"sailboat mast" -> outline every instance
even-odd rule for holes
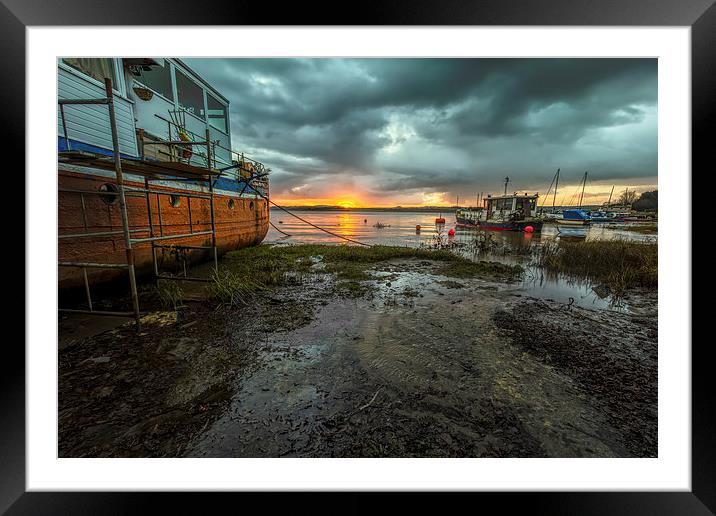
[[[554,212],[556,200],[557,191],[559,178],[560,169],[558,168],[555,179],[555,189],[553,199],[553,214]]]
[[[611,202],[612,195],[614,190],[614,184],[611,190],[609,198],[607,203],[607,207],[609,207]]]
[[[507,193],[507,188],[509,181],[509,177],[505,177],[504,195],[508,194]]]
[[[585,171],[582,191],[580,197],[579,207],[581,210],[582,206],[584,192],[586,185],[587,175],[588,173],[589,172]]]

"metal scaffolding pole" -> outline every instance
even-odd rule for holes
[[[123,176],[115,112],[112,83],[111,79],[105,78],[105,89],[107,97],[112,138],[114,158],[115,172],[117,183],[119,204],[122,222],[130,284],[132,303],[137,330],[141,328],[139,305],[134,262],[134,256],[131,239],[124,189]]]
[[[58,188],[63,192],[79,194],[82,208],[83,233],[67,233],[57,237],[61,239],[123,235],[125,246],[126,263],[104,263],[85,261],[66,261],[58,262],[59,267],[75,267],[81,269],[88,309],[60,309],[61,312],[114,316],[134,318],[138,331],[141,324],[133,244],[147,243],[151,245],[152,260],[155,281],[160,279],[186,281],[211,281],[211,279],[188,277],[184,260],[184,276],[174,276],[161,273],[156,249],[170,248],[184,250],[208,250],[213,254],[214,270],[218,272],[216,197],[213,178],[218,173],[213,169],[216,163],[215,144],[211,140],[210,129],[205,130],[205,139],[188,142],[171,140],[171,123],[169,138],[165,141],[146,141],[147,136],[142,128],[137,131],[138,147],[141,163],[146,161],[145,145],[168,145],[173,152],[174,146],[205,146],[208,154],[196,156],[206,159],[206,173],[196,173],[197,183],[208,182],[208,192],[175,191],[152,188],[151,181],[165,179],[165,176],[154,177],[150,174],[144,175],[144,188],[124,184],[124,179],[112,84],[111,80],[105,79],[105,98],[95,99],[58,99],[62,121],[62,127],[67,149],[71,148],[65,116],[64,105],[107,104],[112,140],[113,161],[117,191],[100,191],[72,188]],[[128,270],[133,311],[107,310],[95,310],[91,296],[88,269],[111,269]],[[90,194],[117,198],[123,228],[118,231],[110,226],[108,230],[93,231],[87,220],[84,196]],[[165,234],[162,216],[161,195],[187,197],[189,216],[189,233]],[[145,197],[148,227],[130,229],[128,208],[126,200],[130,196]],[[204,199],[209,201],[210,213],[210,230],[194,231],[195,227],[206,226],[206,221],[194,220],[191,199]],[[158,242],[170,240],[189,239],[203,235],[211,235],[211,245],[163,245]],[[157,198],[157,211],[153,210],[152,196]],[[149,234],[140,238],[131,236],[137,233]],[[202,169],[197,163],[196,168]]]
[[[218,255],[216,243],[215,205],[214,200],[213,180],[211,174],[211,157],[210,134],[208,127],[205,132],[207,144],[207,168],[209,172],[208,177],[210,196],[211,229],[214,265],[215,272],[218,272]]]

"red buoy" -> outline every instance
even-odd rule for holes
[[[450,229],[448,232],[448,236],[453,236],[455,235],[455,231],[454,229]]]
[[[529,225],[524,228],[524,231],[528,233],[532,233],[534,230],[533,226],[532,226]]]

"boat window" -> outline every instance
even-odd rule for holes
[[[225,133],[228,133],[227,126],[227,118],[226,107],[211,95],[207,95],[207,101],[209,124],[213,127]]]
[[[106,58],[63,58],[62,61],[66,64],[88,76],[93,78],[104,84],[104,78],[110,78],[115,89],[117,88],[117,83],[114,66],[112,59]]]
[[[165,61],[165,65],[152,66],[150,70],[141,70],[141,75],[135,80],[138,82],[166,98],[173,101],[174,97],[172,86],[171,71],[169,64]]]
[[[107,204],[114,204],[118,202],[118,190],[117,186],[111,183],[105,183],[99,186],[99,192],[109,192],[99,194],[100,199]]]
[[[176,76],[177,95],[179,103],[186,111],[200,118],[205,119],[204,106],[204,96],[203,89],[195,83],[188,77],[177,69]]]

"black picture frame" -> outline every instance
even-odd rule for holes
[[[466,0],[399,0],[355,4],[289,3],[275,5],[241,0],[205,3],[187,0],[162,1],[132,0],[99,3],[95,0],[64,0],[60,3],[37,0],[2,0],[0,7],[0,37],[3,43],[0,58],[4,72],[0,90],[5,148],[15,148],[14,157],[19,158],[18,170],[24,170],[25,104],[32,100],[25,97],[25,28],[33,25],[228,25],[464,25],[691,26],[692,37],[692,170],[705,175],[713,146],[711,134],[716,118],[716,7],[713,0],[491,0],[478,2]],[[500,511],[517,509],[525,513],[576,514],[712,514],[716,512],[716,431],[713,418],[715,410],[710,338],[694,341],[692,349],[692,492],[479,493],[466,502],[474,508],[498,505]],[[0,512],[11,514],[117,514],[142,512],[158,501],[164,513],[189,513],[196,507],[209,512],[203,496],[195,497],[142,493],[25,493],[25,351],[12,339],[5,339],[4,355],[1,360],[0,427]],[[373,508],[373,494],[353,494],[340,503],[341,512],[364,512]],[[401,512],[429,506],[421,494],[402,500]],[[255,496],[243,494],[242,505]],[[310,513],[320,509],[312,502]],[[291,500],[292,507],[304,502]],[[271,498],[283,503],[284,497]]]

